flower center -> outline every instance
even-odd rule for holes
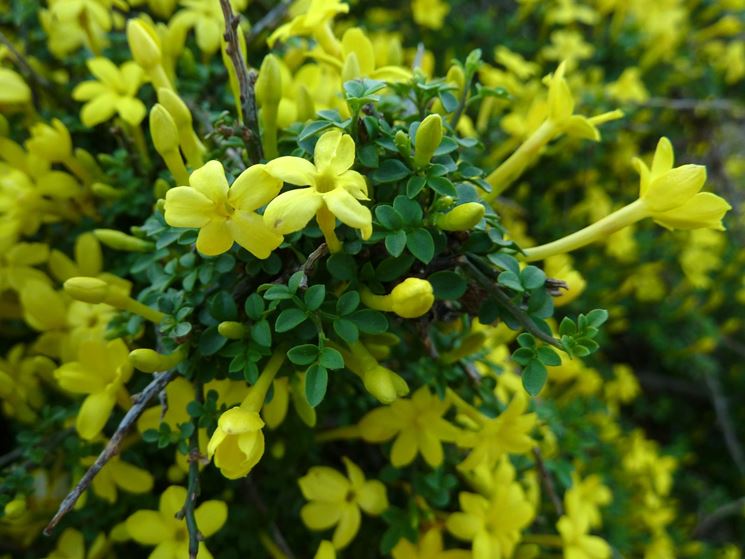
[[[318,175],[316,181],[316,191],[320,193],[326,193],[332,191],[336,186],[335,181],[335,177],[329,172],[325,172]]]
[[[220,208],[219,204],[216,209],[218,214],[226,218],[230,218],[235,211],[235,209],[229,204],[227,199]]]

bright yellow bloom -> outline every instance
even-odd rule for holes
[[[458,442],[459,446],[467,447],[474,449],[460,466],[467,470],[472,470],[484,463],[491,465],[495,464],[499,458],[508,453],[524,453],[529,451],[535,444],[529,434],[536,424],[537,418],[535,413],[525,413],[528,403],[527,398],[521,394],[516,394],[506,410],[496,418],[484,420],[483,427],[478,431],[463,434]]]
[[[663,136],[658,143],[650,170],[639,158],[634,158],[634,164],[641,176],[639,200],[652,218],[659,224],[669,229],[693,229],[702,227],[723,230],[722,219],[724,215],[731,207],[724,199],[711,193],[699,193],[706,180],[706,168],[700,165],[689,164],[673,168],[674,162],[673,148],[669,140]]]
[[[582,480],[577,475],[573,473],[572,480],[573,484],[565,493],[564,497],[566,514],[571,517],[575,523],[581,526],[596,527],[601,525],[602,519],[599,507],[609,504],[612,499],[612,493],[602,482],[601,478],[597,475],[591,475]]]
[[[293,36],[313,36],[329,55],[336,56],[340,54],[340,46],[331,29],[331,23],[335,16],[342,13],[348,13],[349,5],[339,0],[311,0],[305,13],[297,15],[289,22],[276,29],[267,40],[270,47],[278,40],[284,41]]]
[[[322,134],[315,146],[314,164],[304,159],[291,156],[283,156],[269,162],[265,167],[268,173],[285,182],[300,186],[309,186],[283,193],[269,203],[264,214],[264,222],[280,234],[286,234],[303,229],[315,215],[332,251],[340,249],[339,243],[334,234],[335,217],[347,225],[360,230],[363,239],[369,238],[372,233],[372,216],[370,210],[358,201],[367,199],[367,185],[363,176],[358,172],[351,170],[355,160],[355,142],[350,136],[336,129]]]
[[[336,559],[336,551],[332,543],[324,539],[319,545],[318,549],[315,555],[314,554],[314,559]]]
[[[55,548],[45,559],[104,559],[111,556],[111,542],[107,541],[106,537],[103,533],[99,533],[86,554],[84,535],[74,528],[68,528],[60,535]]]
[[[458,495],[461,511],[451,514],[447,520],[447,530],[461,540],[472,542],[473,557],[479,559],[500,559],[511,556],[524,528],[529,525],[534,515],[534,510],[521,486],[514,481],[514,469],[505,458],[494,475],[499,479],[489,497],[463,491]]]
[[[361,469],[347,458],[343,458],[347,473],[346,477],[336,470],[325,466],[312,467],[298,482],[304,497],[310,501],[300,511],[301,517],[305,525],[312,530],[326,530],[336,525],[332,540],[335,549],[341,549],[347,546],[358,532],[361,521],[360,509],[370,515],[377,516],[387,509],[388,505],[385,487],[379,480],[366,480]]]
[[[181,0],[180,5],[184,7],[171,18],[170,26],[180,34],[186,34],[192,27],[196,33],[196,39],[197,45],[201,51],[207,54],[214,54],[220,47],[221,40],[225,27],[225,22],[222,10],[219,2],[212,0]],[[229,0],[233,11],[240,13],[247,6],[247,0]]]
[[[0,241],[0,280],[0,292],[10,289],[19,292],[29,282],[51,283],[48,277],[44,272],[32,267],[47,262],[49,255],[49,246],[43,243],[17,243],[8,248],[2,247],[4,241]]]
[[[411,6],[415,22],[421,26],[436,30],[441,29],[445,18],[450,11],[450,7],[448,3],[441,0],[412,0]]]
[[[264,452],[264,438],[262,430],[264,422],[256,411],[251,411],[238,406],[225,411],[219,418],[218,425],[209,442],[207,450],[209,458],[214,457],[215,464],[227,479],[235,479],[246,476],[260,460]]]
[[[42,26],[49,37],[48,44],[50,50],[56,57],[61,59],[82,46],[86,46],[98,55],[108,43],[106,35],[112,26],[112,17],[115,13],[114,6],[125,11],[128,6],[121,0],[48,0],[48,9],[40,11],[40,19]]]
[[[282,241],[282,236],[269,228],[256,210],[274,198],[281,189],[282,183],[268,172],[268,166],[257,164],[243,171],[229,188],[222,163],[212,160],[191,174],[189,180],[190,186],[180,186],[167,191],[165,205],[165,221],[173,227],[196,227],[200,229],[196,244],[198,250],[205,255],[213,256],[226,252],[236,242],[258,258],[267,258]]]
[[[405,538],[401,538],[392,551],[393,559],[472,559],[472,553],[464,550],[444,550],[442,534],[441,530],[437,527],[433,527],[419,537],[418,543],[414,544],[410,542]]]
[[[106,464],[93,479],[92,484],[93,491],[99,497],[111,503],[115,503],[117,499],[118,489],[131,493],[139,494],[151,491],[154,481],[152,474],[147,470],[138,467],[124,461],[118,455],[106,462]],[[80,462],[87,466],[92,465],[95,459],[91,457]]]
[[[426,280],[418,278],[410,277],[395,286],[389,295],[376,295],[366,288],[361,289],[361,296],[363,304],[373,309],[388,312],[392,312],[404,318],[417,318],[427,313],[431,308],[434,302],[433,286]]]
[[[600,537],[594,536],[588,534],[589,524],[581,519],[569,513],[567,516],[562,516],[557,523],[557,530],[559,531],[564,549],[564,557],[570,559],[609,559],[611,556],[611,549],[607,542]]]
[[[370,412],[361,419],[358,427],[362,437],[365,441],[380,443],[396,437],[391,450],[391,462],[393,466],[399,468],[410,464],[420,452],[427,463],[434,468],[442,464],[443,460],[442,442],[453,442],[457,438],[458,430],[442,417],[451,405],[447,399],[443,400],[432,394],[425,385],[415,392],[410,399],[398,399],[389,406],[381,407]]]
[[[73,90],[73,98],[78,101],[86,101],[80,115],[82,123],[86,126],[91,127],[106,121],[117,113],[128,125],[138,126],[146,115],[146,106],[135,96],[143,80],[143,69],[134,62],[129,61],[118,67],[108,59],[101,57],[87,60],[88,69],[99,81],[87,81],[80,84]]]
[[[88,395],[81,406],[76,419],[76,428],[80,436],[87,440],[93,439],[100,433],[109,417],[119,397],[126,401],[128,397],[124,386],[131,376],[132,370],[128,357],[128,350],[121,338],[109,341],[90,339],[80,343],[77,361],[65,363],[55,371],[55,377],[62,388],[70,392]]]
[[[176,519],[176,514],[184,505],[187,495],[186,488],[178,486],[169,486],[161,496],[158,511],[142,510],[136,512],[127,518],[126,527],[132,539],[141,544],[149,546],[156,546],[149,557],[161,559],[182,559],[189,556],[188,549],[189,541],[185,519]],[[195,510],[196,523],[202,537],[209,537],[221,529],[227,518],[227,505],[222,501],[210,500],[202,503]],[[200,559],[212,559],[211,555],[204,543],[200,541],[198,555]]]
[[[5,68],[0,68],[0,107],[7,105],[16,105],[31,102],[31,90],[20,75],[11,69]]]

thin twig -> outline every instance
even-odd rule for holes
[[[258,163],[263,158],[263,154],[260,139],[254,87],[257,75],[255,71],[248,71],[239,44],[237,29],[240,17],[233,13],[229,0],[220,0],[225,22],[225,29],[224,38],[226,42],[226,52],[230,58],[235,71],[240,93],[240,102],[243,121],[246,127],[247,136],[244,140],[250,158],[253,163]]]
[[[310,253],[305,262],[302,266],[301,269],[304,275],[300,283],[300,287],[307,288],[308,282],[308,275],[312,274],[319,259],[329,253],[327,244],[323,241],[314,251]]]
[[[136,401],[122,419],[113,435],[95,461],[89,468],[77,484],[62,501],[57,512],[43,531],[45,535],[50,535],[52,531],[62,519],[73,507],[77,501],[90,485],[93,479],[106,464],[112,458],[119,453],[122,440],[143,412],[148,403],[168,384],[175,374],[175,370],[160,373],[156,373],[152,381],[139,395]]]
[[[728,403],[720,383],[718,375],[714,370],[703,375],[706,384],[709,390],[719,425],[724,436],[726,446],[732,459],[739,471],[740,475],[745,476],[745,453],[741,444],[737,436],[735,428],[730,415]]]
[[[250,478],[247,478],[245,485],[247,489],[249,497],[263,517],[269,518],[269,514],[268,508],[261,498],[253,482]],[[271,522],[270,526],[273,540],[285,555],[287,559],[295,559],[295,555],[289,546],[286,540],[276,524],[277,523]]]
[[[5,34],[0,31],[0,43],[6,46],[8,50],[14,59],[20,71],[28,78],[36,83],[40,86],[48,89],[52,86],[49,81],[34,70],[30,65],[25,58],[14,46],[11,41],[7,38]]]
[[[542,453],[538,447],[534,447],[532,450],[536,462],[536,466],[541,476],[545,489],[551,500],[558,516],[563,516],[564,512],[561,500],[558,495],[552,478],[546,467],[542,457]]]
[[[196,522],[195,511],[195,504],[200,492],[199,465],[201,458],[199,446],[199,421],[195,416],[192,420],[193,429],[189,441],[189,453],[188,457],[189,467],[187,493],[185,502],[181,510],[177,512],[176,517],[186,521],[189,540],[188,548],[189,552],[189,559],[196,559],[199,551],[199,544],[203,539]],[[195,392],[195,400],[201,405],[204,400],[202,383],[196,380],[194,384]]]
[[[284,18],[292,2],[291,0],[284,0],[273,8],[262,18],[252,26],[250,30],[246,34],[246,43],[248,47],[265,32],[274,30]]]
[[[728,516],[741,514],[745,509],[745,497],[742,497],[734,501],[726,504],[718,508],[711,513],[700,520],[694,529],[693,534],[693,538],[699,538],[719,522]]]

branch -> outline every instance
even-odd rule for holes
[[[291,0],[284,0],[268,12],[264,17],[254,24],[246,35],[246,43],[248,47],[265,32],[275,29],[279,23],[283,20],[292,2]]]
[[[693,532],[693,537],[697,538],[701,537],[704,533],[708,532],[712,527],[725,518],[732,515],[741,514],[745,508],[745,497],[741,497],[735,501],[726,504],[718,508],[708,515],[700,520]]]
[[[222,9],[225,22],[225,29],[224,38],[226,42],[226,52],[230,58],[235,71],[240,93],[240,99],[241,111],[247,134],[244,139],[249,157],[254,164],[260,162],[263,157],[262,147],[259,138],[259,130],[254,87],[257,75],[255,71],[248,71],[240,47],[237,31],[240,17],[233,13],[229,0],[219,0]]]
[[[301,268],[303,272],[303,277],[300,283],[300,287],[307,288],[308,282],[308,276],[312,274],[319,259],[322,258],[329,253],[327,244],[323,242],[312,252],[309,255]]]
[[[73,507],[77,501],[90,485],[93,479],[106,464],[112,458],[119,453],[122,440],[143,412],[148,403],[169,383],[175,374],[175,370],[155,374],[153,379],[144,390],[140,393],[135,402],[122,419],[113,435],[95,461],[85,473],[78,483],[68,494],[61,503],[57,512],[42,532],[48,536],[61,520]]]
[[[182,508],[176,515],[177,518],[186,520],[187,529],[189,538],[188,551],[189,549],[189,559],[196,559],[199,549],[199,544],[203,539],[196,522],[195,513],[195,504],[200,492],[199,469],[199,464],[201,457],[199,446],[199,421],[196,417],[192,419],[193,431],[190,436],[188,457],[189,467],[187,494],[185,502]],[[203,389],[201,382],[195,380],[195,400],[200,404],[204,402]]]
[[[270,518],[267,506],[262,500],[253,482],[250,478],[246,478],[245,486],[247,490],[248,496],[253,503],[264,518]],[[270,527],[274,541],[276,544],[284,554],[287,559],[295,559],[295,555],[289,546],[286,540],[275,522],[271,521]]]
[[[536,467],[540,474],[546,491],[550,498],[556,511],[558,516],[563,516],[564,512],[561,500],[557,494],[553,480],[548,471],[543,460],[541,451],[538,447],[534,447],[532,450],[536,463]]]
[[[728,403],[721,386],[718,375],[714,370],[713,372],[703,374],[704,380],[709,390],[717,419],[724,436],[726,446],[732,459],[739,471],[741,475],[745,475],[745,453],[741,444],[737,436],[735,428],[730,415]]]

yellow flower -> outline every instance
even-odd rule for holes
[[[88,395],[81,406],[76,419],[76,428],[80,436],[87,440],[93,439],[101,432],[117,401],[118,396],[128,399],[124,385],[131,377],[132,369],[128,357],[128,350],[122,339],[115,339],[110,341],[90,339],[80,342],[77,361],[65,363],[55,371],[55,377],[62,388],[70,392]]]
[[[402,537],[392,551],[393,559],[471,559],[473,553],[463,550],[444,550],[442,534],[441,529],[434,527],[419,537],[418,543],[414,544]]]
[[[589,525],[584,521],[570,514],[566,516],[562,516],[557,523],[557,530],[559,531],[564,549],[564,557],[575,559],[609,559],[611,556],[611,549],[607,542],[600,537],[594,536],[588,534]]]
[[[516,394],[506,410],[495,418],[485,420],[479,432],[465,433],[458,442],[459,446],[467,447],[473,449],[461,465],[464,470],[471,470],[484,463],[488,465],[495,464],[497,460],[507,453],[526,453],[535,445],[530,434],[538,419],[534,413],[525,414],[528,402],[525,396],[521,394]]]
[[[461,540],[472,542],[473,557],[480,559],[499,559],[512,556],[513,551],[520,538],[521,531],[530,523],[534,515],[534,511],[521,486],[514,481],[514,469],[505,458],[494,474],[499,480],[489,497],[463,491],[459,495],[459,502],[462,512],[451,513],[446,522],[448,531]]]
[[[275,197],[281,188],[282,182],[268,173],[268,167],[260,164],[254,165],[242,172],[229,188],[222,163],[212,160],[191,174],[189,180],[190,186],[180,186],[167,191],[165,205],[165,221],[173,227],[196,227],[200,229],[196,244],[198,250],[205,255],[213,256],[226,252],[236,242],[258,258],[267,258],[282,241],[282,236],[270,229],[256,210]]]
[[[336,559],[336,551],[332,543],[324,539],[319,545],[318,549],[315,555],[314,554],[314,559]]]
[[[366,480],[362,471],[358,466],[345,457],[344,461],[347,473],[346,477],[339,472],[329,467],[323,466],[312,467],[304,477],[300,478],[298,482],[304,497],[310,501],[300,511],[301,517],[305,525],[312,530],[326,530],[336,525],[332,540],[335,549],[342,549],[350,543],[359,530],[361,519],[360,509],[373,516],[380,515],[388,506],[385,487],[379,480]]]
[[[362,438],[369,442],[383,442],[396,437],[391,450],[391,462],[393,466],[399,468],[410,464],[420,452],[427,463],[434,468],[442,464],[443,460],[442,441],[453,442],[457,438],[458,430],[442,417],[451,405],[447,399],[443,400],[430,393],[426,385],[415,392],[410,399],[398,399],[389,406],[378,408],[365,415],[358,424]]]
[[[7,105],[16,105],[31,102],[31,90],[20,75],[11,69],[5,68],[0,68],[0,107]]]
[[[118,489],[137,494],[145,493],[151,491],[154,482],[152,474],[148,471],[123,461],[118,455],[109,460],[106,464],[93,479],[92,486],[94,494],[111,503],[116,503]],[[80,462],[86,466],[92,465],[95,459],[91,457]]]
[[[315,215],[332,251],[340,248],[334,233],[335,216],[346,225],[360,230],[364,240],[372,235],[372,216],[370,210],[358,201],[367,199],[367,185],[363,176],[358,172],[351,170],[355,160],[355,144],[352,137],[336,129],[322,135],[316,144],[313,163],[301,158],[289,156],[280,157],[269,162],[265,167],[268,173],[287,183],[307,187],[284,192],[268,204],[264,216],[265,222],[280,234],[286,234],[303,229]]]
[[[711,193],[699,192],[706,181],[706,168],[700,165],[689,164],[673,168],[674,162],[673,148],[669,140],[663,136],[658,143],[650,170],[639,158],[634,158],[634,164],[641,176],[639,199],[650,216],[659,224],[669,229],[691,229],[704,227],[721,230],[725,229],[721,222],[724,215],[731,207],[724,199]]]
[[[185,34],[189,29],[195,28],[197,45],[201,51],[207,54],[214,54],[219,49],[222,36],[224,32],[225,24],[222,10],[219,2],[212,0],[181,0],[180,4],[184,7],[171,18],[170,26],[181,34]],[[247,0],[231,0],[230,4],[234,12],[240,13],[247,6]]]
[[[188,535],[185,520],[175,518],[184,505],[187,495],[186,489],[179,486],[169,486],[161,496],[158,511],[148,510],[137,511],[126,519],[126,527],[132,539],[141,544],[156,547],[149,557],[161,559],[182,559],[188,556]],[[224,502],[216,500],[202,502],[195,510],[196,523],[202,537],[209,537],[221,529],[227,518],[227,506]],[[212,559],[211,555],[204,543],[200,541],[198,555],[200,559]]]
[[[336,15],[349,12],[349,5],[338,0],[311,0],[305,13],[297,15],[289,22],[276,29],[267,40],[270,47],[278,40],[284,41],[293,36],[313,36],[329,54],[335,56],[340,53],[340,47],[330,28],[331,22]]]
[[[606,505],[612,501],[612,493],[602,482],[601,478],[596,475],[591,475],[582,480],[577,475],[572,474],[572,487],[566,491],[564,497],[566,512],[568,516],[572,517],[573,521],[581,526],[596,527],[601,525],[602,519],[599,507]]]
[[[436,30],[441,29],[445,18],[450,11],[450,7],[448,3],[441,0],[412,0],[411,6],[415,22],[421,26]]]
[[[237,406],[224,412],[218,420],[218,426],[211,438],[207,447],[208,457],[214,459],[215,464],[227,479],[235,479],[246,476],[264,455],[264,438],[262,430],[264,423],[256,411],[251,411]]]
[[[46,262],[49,255],[49,246],[43,243],[17,243],[8,248],[1,246],[4,242],[0,241],[0,247],[2,251],[0,255],[0,292],[10,289],[19,292],[29,282],[35,282],[50,283],[48,276],[41,271],[33,267]]]
[[[133,126],[138,126],[146,115],[146,106],[135,96],[143,80],[143,70],[135,62],[129,61],[118,67],[107,58],[97,57],[87,61],[87,65],[90,71],[99,81],[87,81],[80,84],[73,90],[72,97],[78,101],[86,101],[80,115],[82,123],[87,127],[91,127],[106,121],[117,113],[127,123]]]
[[[72,528],[68,528],[60,535],[55,548],[45,559],[104,559],[111,556],[111,542],[107,541],[106,537],[103,533],[99,533],[86,554],[85,543],[84,537],[82,533]]]

